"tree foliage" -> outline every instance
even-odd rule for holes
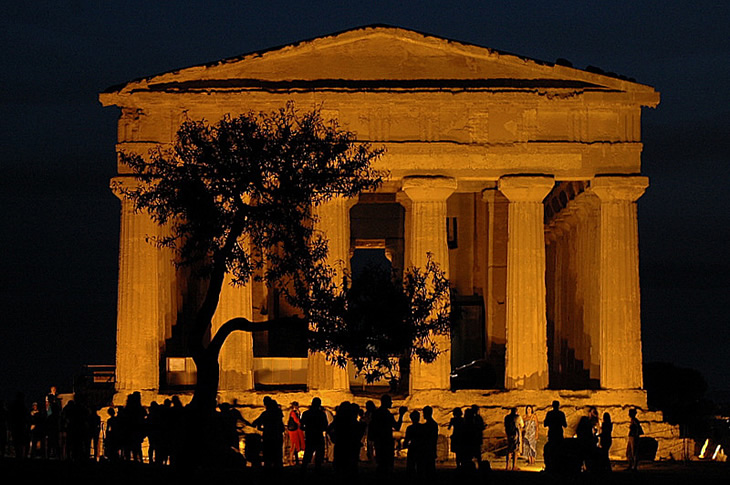
[[[147,157],[129,153],[120,153],[120,161],[131,169],[138,184],[119,184],[117,190],[133,203],[135,210],[147,212],[158,225],[167,227],[163,235],[153,239],[158,246],[170,248],[176,253],[176,264],[191,267],[196,275],[205,281],[207,289],[193,322],[185,328],[198,371],[198,381],[194,401],[207,409],[214,407],[218,381],[218,352],[230,331],[264,328],[243,318],[236,318],[226,323],[206,342],[226,275],[239,285],[257,279],[279,290],[301,308],[314,276],[326,273],[327,240],[314,231],[316,219],[315,208],[335,197],[353,197],[363,191],[377,188],[387,174],[372,167],[383,151],[357,141],[354,133],[341,129],[336,122],[323,120],[319,109],[300,114],[290,102],[286,107],[272,113],[248,113],[237,116],[226,116],[214,125],[204,121],[185,121],[178,130],[173,147],[155,147]]]
[[[310,325],[310,349],[324,352],[330,360],[344,366],[349,359],[368,380],[395,377],[399,363],[414,358],[431,363],[439,352],[433,336],[448,333],[448,281],[430,256],[426,268],[409,268],[400,282],[387,275],[372,273],[349,286],[337,279],[335,270],[327,265],[327,240],[316,231],[316,207],[336,197],[355,197],[363,191],[376,189],[388,174],[372,167],[384,151],[356,141],[355,134],[340,128],[335,121],[324,122],[318,109],[300,114],[291,103],[274,113],[250,113],[225,117],[213,125],[205,121],[184,121],[171,147],[155,147],[147,157],[120,152],[120,161],[129,167],[138,183],[118,185],[117,190],[133,203],[135,210],[147,212],[154,221],[166,229],[153,239],[158,246],[173,249],[177,266],[188,266],[206,289],[193,321],[182,322],[198,374],[193,404],[205,411],[214,409],[218,383],[220,349],[230,333],[237,330],[265,330],[278,322],[254,323],[240,316],[223,323],[216,333],[211,334],[212,322],[227,275],[236,286],[258,280],[273,288],[293,305]]]
[[[354,364],[358,373],[364,376],[368,383],[382,379],[395,380],[407,376],[407,369],[403,369],[413,358],[428,363],[434,361],[441,351],[433,337],[439,335],[448,335],[450,328],[450,302],[449,284],[442,270],[429,254],[425,268],[410,267],[405,271],[402,279],[398,279],[394,272],[370,265],[341,292],[324,291],[311,302],[318,306],[326,305],[332,312],[311,312],[317,314],[327,313],[326,318],[313,318],[316,330],[310,338],[310,348],[325,353],[329,359],[344,367],[349,360]]]

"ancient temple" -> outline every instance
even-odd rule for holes
[[[347,265],[362,251],[380,252],[397,268],[423,264],[429,251],[447,272],[455,293],[452,304],[459,309],[450,341],[440,342],[447,350],[431,365],[415,365],[411,377],[412,403],[424,396],[445,402],[444,412],[461,400],[497,409],[531,402],[543,410],[556,397],[575,406],[647,406],[643,392],[637,221],[636,204],[649,183],[641,173],[640,110],[659,104],[659,92],[622,76],[572,68],[567,62],[545,62],[398,28],[375,25],[139,79],[107,90],[99,96],[103,105],[119,107],[118,149],[143,153],[153,146],[170,142],[184,117],[216,121],[226,114],[277,110],[292,99],[301,110],[321,105],[324,118],[334,118],[361,139],[388,150],[379,162],[391,177],[376,193],[363,194],[358,200],[336,200],[321,209],[321,229],[329,236],[331,261]],[[139,389],[151,397],[172,392],[186,383],[178,378],[191,369],[175,326],[194,305],[195,286],[170,264],[171,255],[147,243],[145,238],[162,230],[122,200],[117,338],[117,387],[121,394]],[[354,381],[347,371],[331,366],[321,355],[281,351],[273,334],[256,342],[251,335],[238,333],[225,344],[221,358],[221,395],[245,400],[259,384],[298,384],[312,393],[346,395]],[[226,287],[215,319],[219,324],[236,315],[266,321],[276,304],[264,289],[253,284],[241,289]],[[451,371],[476,360],[494,372],[493,391],[449,391]],[[133,184],[133,178],[120,165],[117,181]]]

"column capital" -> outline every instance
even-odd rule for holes
[[[112,178],[110,181],[110,188],[116,197],[123,201],[130,200],[125,196],[125,192],[131,191],[137,189],[144,184],[136,176],[130,175],[121,175]]]
[[[554,178],[551,176],[537,176],[515,175],[509,175],[499,179],[498,184],[498,188],[510,202],[536,202],[541,203],[548,194],[554,185]]]
[[[493,187],[486,188],[481,191],[482,201],[489,203],[487,204],[502,203],[507,203],[508,201],[507,199],[502,197],[496,185]]]
[[[621,201],[634,202],[642,195],[649,184],[648,177],[642,176],[622,176],[599,176],[590,181],[590,190],[603,202]]]
[[[443,176],[408,176],[403,179],[402,186],[402,191],[413,201],[444,201],[457,189],[457,182],[455,178]]]

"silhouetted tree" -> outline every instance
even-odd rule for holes
[[[213,126],[205,121],[185,121],[178,131],[172,147],[154,147],[147,156],[120,152],[120,161],[131,169],[137,184],[119,183],[115,188],[134,205],[135,210],[148,213],[155,222],[166,229],[150,240],[158,246],[174,250],[176,266],[189,268],[205,290],[194,318],[180,322],[197,368],[197,381],[191,406],[201,434],[189,429],[191,443],[204,434],[202,422],[214,414],[219,378],[219,352],[228,335],[236,330],[251,331],[264,330],[299,317],[280,318],[257,324],[242,317],[232,318],[212,334],[212,322],[227,275],[234,286],[261,280],[300,312],[311,328],[309,347],[325,350],[330,358],[341,365],[350,357],[365,368],[382,354],[361,355],[347,323],[352,321],[346,285],[335,280],[335,271],[326,264],[327,239],[315,230],[316,207],[336,197],[354,197],[365,190],[377,189],[387,174],[371,167],[384,151],[356,141],[355,134],[340,128],[335,121],[324,122],[318,109],[300,114],[292,103],[273,113],[248,113],[234,117],[227,115]],[[411,355],[430,362],[438,353],[429,333],[445,326],[435,304],[448,305],[441,296],[449,284],[431,261],[425,269],[407,272],[403,287],[410,308],[400,318],[408,323],[409,337],[413,339]]]
[[[433,362],[441,352],[433,337],[437,335],[448,335],[450,327],[449,283],[444,273],[429,254],[425,268],[410,267],[405,271],[402,279],[398,278],[395,272],[375,266],[367,266],[348,288],[346,284],[342,292],[323,291],[319,297],[312,300],[325,314],[326,308],[338,308],[340,312],[329,312],[330,318],[323,318],[316,333],[312,334],[310,345],[311,349],[323,352],[332,360],[343,366],[349,361],[353,363],[358,373],[364,376],[367,383],[383,379],[390,380],[393,391],[406,392],[411,359],[415,359],[423,362]]]
[[[378,188],[386,174],[373,168],[372,164],[384,151],[357,141],[353,133],[340,128],[335,121],[324,122],[318,109],[300,114],[291,103],[274,113],[248,113],[233,117],[229,115],[212,125],[204,121],[185,121],[179,129],[172,147],[155,147],[146,158],[138,154],[120,153],[120,161],[130,168],[138,184],[118,184],[117,189],[134,204],[135,210],[147,212],[156,223],[167,228],[166,235],[151,238],[156,245],[174,250],[177,266],[189,266],[195,275],[204,281],[206,290],[195,316],[184,329],[197,370],[197,381],[192,406],[208,414],[215,409],[219,370],[218,356],[225,339],[234,330],[252,331],[265,328],[244,318],[235,318],[223,324],[217,332],[211,335],[211,324],[225,279],[229,274],[233,285],[243,285],[256,278],[275,289],[307,315],[309,293],[307,289],[315,277],[321,279],[328,274],[324,262],[327,252],[327,241],[314,230],[314,208],[335,197],[354,197],[364,190]]]
[[[694,437],[702,435],[708,427],[708,420],[713,412],[713,404],[704,397],[707,389],[707,382],[698,370],[678,367],[670,363],[654,362],[644,364],[644,386],[647,392],[647,401],[650,408],[661,410],[665,421],[675,425],[680,425],[684,436]]]

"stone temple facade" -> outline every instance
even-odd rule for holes
[[[335,118],[362,140],[387,148],[379,167],[390,171],[390,178],[377,193],[364,194],[357,200],[336,200],[321,209],[321,229],[329,238],[332,263],[346,264],[361,251],[380,252],[397,268],[423,264],[429,251],[446,271],[456,292],[452,303],[458,310],[451,339],[439,342],[446,351],[431,365],[413,365],[408,406],[436,405],[436,420],[445,425],[452,407],[478,403],[488,424],[487,437],[498,440],[502,433],[501,420],[509,406],[534,405],[541,417],[553,399],[561,400],[572,427],[590,404],[613,414],[617,452],[620,456],[629,406],[647,408],[643,389],[636,203],[649,184],[641,172],[640,110],[659,104],[659,92],[633,80],[531,59],[398,28],[375,25],[148,77],[108,89],[99,96],[103,105],[119,107],[118,149],[146,154],[153,145],[170,143],[183,118],[218,120],[225,114],[276,110],[292,100],[302,111],[321,104],[324,118]],[[145,242],[161,229],[122,200],[117,338],[117,387],[121,401],[128,392],[141,391],[147,401],[180,392],[190,369],[176,325],[195,307],[196,284],[171,265],[172,255]],[[353,382],[347,371],[329,365],[320,354],[278,355],[270,341],[255,342],[250,334],[237,333],[225,344],[221,358],[221,399],[239,399],[254,414],[261,400],[260,384],[300,384],[300,390],[279,397],[282,404],[319,395],[328,406],[345,399],[361,401],[349,391]],[[276,303],[266,290],[253,284],[241,289],[225,287],[216,318],[217,325],[236,315],[266,321]],[[492,389],[450,391],[451,370],[476,359],[493,370]],[[647,411],[640,413],[646,433],[659,439],[659,456],[672,454],[675,430],[661,423],[661,416]],[[118,182],[134,183],[124,166],[119,166]]]

